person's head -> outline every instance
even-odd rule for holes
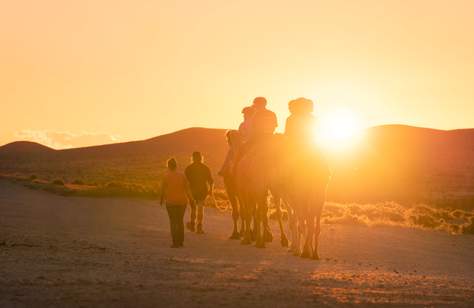
[[[202,156],[201,152],[196,151],[192,153],[192,161],[195,162],[202,162]]]
[[[167,164],[167,168],[171,171],[175,171],[177,168],[177,163],[175,159],[174,158],[170,158],[169,160],[168,158]]]
[[[243,115],[245,120],[246,120],[250,119],[253,115],[255,111],[255,109],[251,106],[247,106],[249,107],[245,107],[242,109],[242,113]]]
[[[294,100],[290,101],[288,105],[290,113],[293,115],[309,114],[313,112],[314,106],[313,101],[310,100],[302,97]]]
[[[258,110],[260,110],[266,108],[267,102],[266,98],[264,97],[256,97],[253,101],[253,106]]]

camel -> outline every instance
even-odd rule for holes
[[[223,178],[227,195],[232,208],[233,230],[232,234],[229,239],[239,239],[243,235],[245,226],[244,227],[244,222],[242,208],[241,204],[242,204],[236,189],[235,177],[230,170],[234,169],[233,168],[233,161],[238,150],[241,144],[240,136],[237,130],[231,130],[226,133],[227,140],[229,147],[229,151],[226,158],[224,165],[219,173]],[[240,219],[240,231],[238,225]]]
[[[268,195],[270,190],[274,191],[274,199],[277,200],[277,208],[278,218],[281,235],[281,242],[282,246],[288,246],[288,241],[284,232],[280,204],[280,198],[275,185],[278,174],[276,166],[277,163],[273,154],[274,138],[268,140],[260,143],[247,150],[240,160],[236,164],[234,170],[236,187],[241,203],[241,209],[245,223],[242,244],[250,244],[255,236],[256,247],[262,248],[265,247],[265,242],[271,241],[273,237],[269,227],[267,214],[268,210]],[[254,227],[252,232],[251,226],[253,221]]]
[[[244,228],[242,244],[250,244],[253,238],[252,227],[252,221],[254,225],[256,247],[265,247],[265,242],[271,240],[272,236],[268,223],[268,208],[267,199],[270,191],[275,202],[280,232],[281,246],[288,247],[288,241],[283,227],[281,211],[282,206],[286,206],[288,214],[291,237],[291,243],[290,252],[302,257],[320,259],[318,251],[322,209],[324,205],[327,185],[329,180],[329,169],[320,152],[316,149],[307,149],[292,153],[287,153],[291,148],[283,135],[274,135],[271,139],[246,151],[246,153],[238,162],[234,169],[236,189],[239,197]]]
[[[288,208],[289,223],[291,232],[291,241],[290,252],[305,258],[319,259],[319,237],[321,229],[321,217],[326,195],[326,191],[330,176],[329,169],[320,152],[316,150],[309,150],[295,154],[290,158],[292,162],[287,165],[290,169],[288,178],[289,180],[286,193]]]
[[[292,144],[285,135],[275,134],[271,143],[267,146],[273,157],[272,170],[269,174],[268,184],[274,200],[276,208],[281,237],[281,246],[287,247],[288,243],[282,222],[282,207],[286,208],[288,215],[288,223],[291,236],[291,244],[289,251],[296,255],[308,258],[319,259],[318,245],[319,247],[320,221],[330,175],[328,166],[325,161],[322,154],[313,144]],[[247,174],[248,178],[253,175]]]

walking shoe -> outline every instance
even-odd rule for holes
[[[195,224],[192,222],[188,222],[186,225],[187,229],[192,232],[195,232]]]

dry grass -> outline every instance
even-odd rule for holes
[[[407,227],[445,231],[454,234],[474,234],[473,222],[474,216],[474,211],[469,211],[457,209],[437,208],[426,205],[422,205],[404,206],[394,202],[383,202],[374,204],[345,204],[327,203],[323,215],[323,222],[329,224],[354,224],[370,226],[376,226],[383,225]]]

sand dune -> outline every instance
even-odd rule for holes
[[[107,306],[180,307],[215,306],[296,307],[322,305],[335,306],[344,305],[443,306],[450,305],[472,307],[474,303],[474,242],[472,236],[453,236],[446,233],[394,227],[375,227],[332,225],[323,225],[321,249],[322,261],[312,261],[294,257],[281,248],[276,240],[265,249],[243,246],[237,242],[228,240],[230,216],[208,208],[206,220],[207,234],[200,236],[186,232],[185,249],[169,249],[168,227],[165,210],[152,201],[63,197],[32,190],[0,180],[0,306],[30,307],[35,306]]]

